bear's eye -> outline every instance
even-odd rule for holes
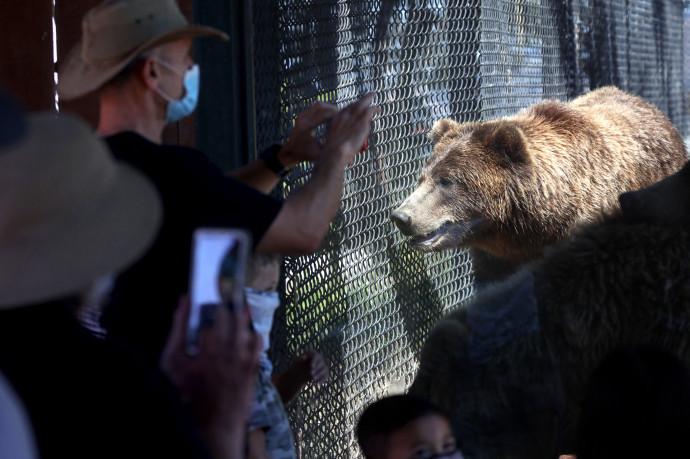
[[[438,184],[444,187],[450,187],[453,183],[450,178],[446,177],[440,177],[438,181]]]

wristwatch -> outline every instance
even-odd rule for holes
[[[277,175],[283,179],[290,171],[290,169],[286,168],[278,159],[276,155],[283,145],[279,144],[274,144],[269,147],[261,153],[260,157],[265,163],[268,168]]]

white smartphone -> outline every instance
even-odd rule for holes
[[[191,305],[187,330],[187,352],[192,355],[198,354],[200,334],[203,328],[213,324],[218,306],[224,305],[232,310],[238,310],[244,306],[244,289],[247,259],[251,245],[251,237],[247,231],[235,228],[198,228],[193,234],[190,274],[190,299]]]

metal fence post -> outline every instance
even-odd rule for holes
[[[195,57],[201,68],[201,85],[200,100],[196,115],[196,140],[197,148],[204,152],[223,169],[231,169],[247,162],[255,156],[255,129],[253,51],[253,35],[252,4],[251,0],[239,0],[231,2],[194,2],[194,22],[219,28],[229,34],[231,38],[229,43],[206,39],[196,40],[194,49]]]

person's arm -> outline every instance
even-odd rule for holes
[[[380,110],[370,105],[374,94],[369,94],[344,108],[331,118],[327,136],[308,182],[300,189],[288,197],[274,221],[256,247],[256,252],[292,254],[311,253],[317,249],[340,205],[343,189],[345,167],[354,161],[355,156],[359,153],[369,134],[372,116]]]
[[[279,394],[284,404],[291,402],[306,383],[310,381],[315,381],[322,385],[329,377],[329,371],[328,366],[320,353],[313,350],[309,350],[292,361],[286,371],[272,377],[272,382]]]
[[[290,169],[300,162],[307,161],[315,161],[320,155],[322,148],[318,140],[314,138],[315,129],[338,113],[337,106],[321,102],[317,102],[308,109],[297,116],[294,127],[287,142],[275,154],[276,158],[286,169]],[[263,159],[259,159],[251,163],[228,172],[227,175],[236,179],[264,193],[269,193],[279,181],[280,177],[268,167]]]
[[[175,313],[172,328],[161,358],[160,366],[179,391],[181,399],[191,408],[200,431],[208,448],[216,459],[243,459],[246,430],[246,420],[252,398],[258,364],[261,341],[251,330],[249,314],[246,309],[232,316],[223,308],[219,308],[214,325],[202,333],[198,355],[189,356],[186,351],[186,327],[189,310],[189,299],[183,298]]]
[[[228,172],[226,175],[234,178],[243,183],[266,194],[271,192],[281,178],[267,167],[263,160],[259,159]]]
[[[266,445],[264,431],[261,429],[254,429],[248,433],[247,440],[248,453],[247,456],[248,459],[271,459],[268,455],[266,449]]]

